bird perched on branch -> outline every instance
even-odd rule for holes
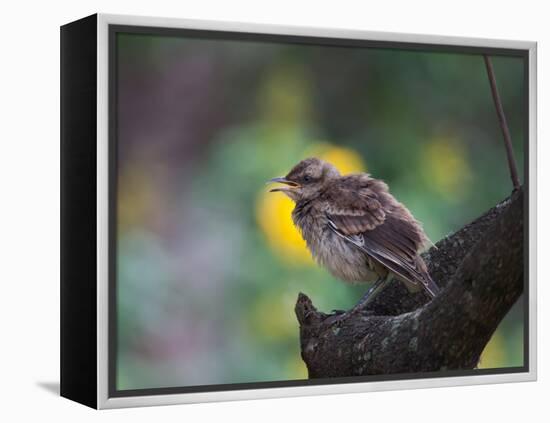
[[[325,267],[335,276],[345,281],[354,283],[375,282],[351,312],[344,313],[341,317],[345,317],[361,309],[377,295],[393,277],[401,281],[412,292],[423,289],[432,299],[440,290],[431,278],[420,254],[428,240],[420,224],[405,206],[399,202],[389,193],[387,184],[382,181],[375,179],[364,173],[342,176],[334,166],[317,158],[308,158],[297,164],[286,176],[273,178],[269,182],[282,184],[269,192],[283,192],[296,203],[291,216],[294,223],[300,231],[311,253],[318,263]]]

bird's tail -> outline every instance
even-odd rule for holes
[[[417,285],[421,285],[431,298],[434,298],[440,291],[440,289],[430,275],[427,267],[424,261],[421,256],[416,256],[416,281]]]
[[[434,298],[440,291],[440,289],[433,279],[431,277],[428,272],[425,272],[423,280],[423,284],[424,288],[431,298]]]

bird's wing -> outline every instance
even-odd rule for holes
[[[386,217],[382,201],[379,195],[369,185],[369,180],[362,181],[358,176],[354,182],[357,182],[349,187],[344,185],[336,186],[329,192],[325,194],[325,211],[334,225],[345,235],[352,235],[372,230],[383,223]]]
[[[349,201],[353,196],[339,196],[343,201],[338,202],[338,206],[326,207],[326,213],[330,227],[336,234],[350,242],[365,252],[368,256],[387,268],[397,276],[415,285],[421,284],[433,297],[437,291],[437,287],[429,275],[422,259],[417,255],[424,242],[425,238],[419,226],[414,220],[403,219],[402,206],[395,201],[389,210],[381,206],[387,199],[381,198],[386,192],[377,193],[373,190],[358,189],[353,203]]]

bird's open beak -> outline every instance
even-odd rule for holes
[[[288,180],[283,177],[277,177],[268,181],[267,184],[274,183],[278,183],[283,184],[288,186],[282,186],[275,188],[270,189],[269,192],[288,191],[292,191],[300,187],[300,185],[292,181]]]

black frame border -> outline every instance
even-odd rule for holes
[[[195,29],[108,24],[108,96],[109,118],[108,139],[109,161],[108,168],[109,194],[109,238],[108,323],[108,398],[115,398],[156,395],[179,394],[307,386],[406,380],[525,373],[529,372],[529,198],[529,119],[531,111],[529,105],[529,50],[525,49],[467,46],[443,44],[386,41],[257,33]],[[252,41],[258,42],[340,47],[370,48],[430,52],[469,54],[487,54],[493,56],[505,56],[522,58],[524,65],[524,122],[523,126],[524,154],[524,272],[523,310],[524,314],[524,366],[489,369],[455,370],[402,374],[333,378],[256,382],[121,390],[116,389],[117,363],[118,354],[117,347],[118,338],[117,329],[118,315],[116,310],[117,298],[116,274],[117,244],[117,152],[118,140],[117,114],[118,108],[117,93],[118,69],[117,65],[118,51],[116,37],[118,33],[217,40]]]
[[[60,381],[60,395],[93,408],[97,406],[97,189],[97,15],[92,15],[60,27],[60,187]]]

